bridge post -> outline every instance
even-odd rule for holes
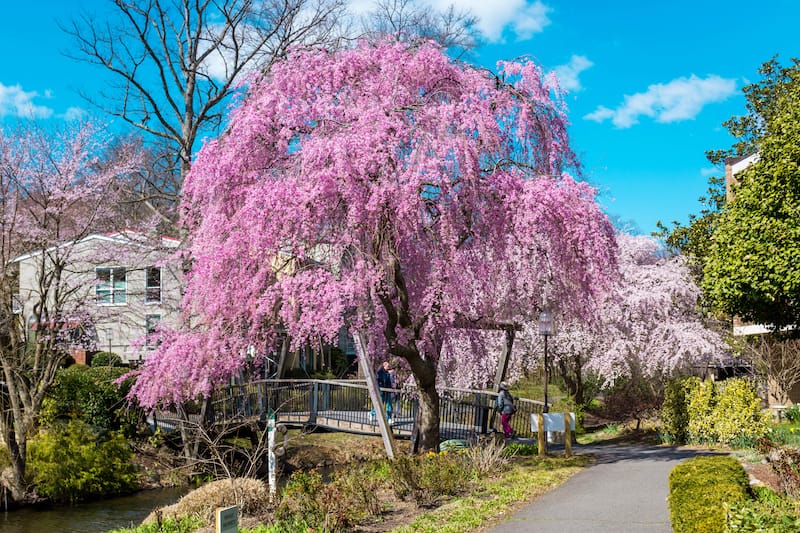
[[[312,386],[311,393],[310,403],[309,424],[313,425],[316,424],[318,409],[319,381],[314,381]]]
[[[488,402],[488,396],[484,393],[476,395],[475,416],[475,423],[476,431],[483,435],[487,434],[488,430],[488,422],[489,416],[488,416],[490,408]]]

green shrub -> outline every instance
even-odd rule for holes
[[[688,417],[686,437],[688,441],[698,443],[719,443],[735,447],[752,447],[756,441],[766,435],[769,427],[769,415],[761,410],[761,401],[752,382],[746,379],[734,378],[717,383],[712,381],[688,381],[685,390]],[[664,432],[667,437],[680,434],[677,425],[681,423],[682,418],[679,412],[680,392],[672,390],[673,396],[666,408],[662,408],[662,416],[666,417],[664,424]]]
[[[791,533],[800,531],[800,503],[777,494],[773,491],[765,487],[753,487],[755,499],[741,503],[732,503],[727,506],[725,533],[744,532],[758,532]]]
[[[506,457],[519,456],[529,456],[538,454],[538,444],[513,443],[509,443],[504,448],[503,452]]]
[[[744,503],[748,501],[748,476],[739,462],[730,456],[708,456],[693,458],[675,467],[669,475],[669,504],[672,527],[676,533],[710,533],[723,532],[726,526],[726,516],[725,505]]]
[[[284,529],[291,531],[302,531],[337,532],[350,527],[367,517],[379,515],[381,506],[376,495],[381,481],[372,476],[370,469],[354,468],[336,474],[331,482],[325,483],[322,476],[316,471],[294,473],[283,492],[275,515]]]
[[[430,452],[422,456],[402,456],[397,458],[391,463],[392,469],[392,487],[396,495],[403,500],[411,499],[419,506],[430,506],[436,503],[441,497],[456,495],[466,488],[472,473],[464,454],[443,452],[439,454]]]
[[[752,382],[745,379],[728,379],[721,383],[718,389],[717,401],[712,414],[714,427],[718,442],[735,447],[752,447],[758,439],[762,438],[767,433],[769,426],[770,414],[761,410],[761,401]]]
[[[101,432],[122,430],[129,434],[136,420],[137,413],[128,409],[125,398],[132,385],[132,381],[128,380],[117,386],[116,381],[128,371],[124,368],[88,367],[81,365],[74,365],[58,371],[54,385],[48,391],[43,404],[42,421],[46,426],[73,419],[79,419],[96,428]]]
[[[699,382],[699,378],[683,378],[672,380],[667,383],[664,400],[660,412],[660,420],[661,424],[660,435],[663,442],[676,445],[685,444],[688,438],[687,431],[689,423],[688,398],[691,391]]]
[[[122,365],[122,361],[121,357],[117,354],[112,352],[102,351],[97,353],[92,357],[91,364],[92,367],[107,367],[111,366],[116,367]]]
[[[718,436],[714,424],[713,412],[717,401],[717,389],[714,381],[697,381],[687,389],[688,394],[687,411],[688,416],[687,431],[687,437],[689,441],[697,443],[716,443]]]
[[[57,427],[41,433],[28,443],[28,464],[38,491],[43,496],[57,502],[75,502],[100,496],[129,493],[136,488],[136,473],[134,465],[130,462],[132,452],[125,438],[118,434],[110,434],[107,441],[98,441],[97,436],[87,424],[76,420],[63,427]]]
[[[793,405],[789,407],[784,411],[784,416],[788,421],[793,423],[800,422],[800,405]]]

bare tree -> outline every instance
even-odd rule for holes
[[[295,46],[328,44],[335,41],[337,22],[345,6],[344,0],[114,0],[114,20],[99,20],[87,14],[61,28],[76,39],[77,52],[67,53],[69,57],[98,65],[112,75],[109,89],[98,96],[83,95],[89,103],[162,142],[159,154],[172,156],[172,160],[151,166],[140,190],[140,199],[155,213],[168,221],[174,215],[163,205],[174,206],[180,193],[181,184],[190,166],[192,154],[201,135],[217,133],[223,125],[225,104],[247,73],[268,70],[271,64],[285,55],[288,49]]]
[[[452,3],[447,9],[439,11],[423,5],[417,0],[376,0],[373,8],[361,21],[364,33],[370,37],[392,35],[402,39],[427,39],[435,41],[452,54],[459,57],[475,48],[479,41],[479,33],[476,26],[478,19],[467,10],[458,10]]]
[[[766,377],[768,385],[768,394],[781,404],[786,404],[790,399],[791,390],[800,382],[800,339],[782,337],[771,334],[749,336],[743,343],[743,351],[760,374]]]

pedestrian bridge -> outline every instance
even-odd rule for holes
[[[295,427],[317,427],[329,430],[371,435],[380,435],[376,419],[370,414],[372,407],[366,383],[362,380],[270,379],[229,386],[215,390],[204,417],[206,424],[228,424],[240,422],[265,422],[273,414],[276,422]],[[493,430],[500,417],[494,417],[494,404],[497,393],[493,391],[446,388],[440,390],[440,434],[442,439],[470,439]],[[380,389],[391,394],[393,401],[392,432],[396,437],[409,438],[414,433],[418,402],[413,388],[398,390]],[[543,412],[543,402],[519,398],[516,402],[518,409],[511,421],[512,426],[520,436],[531,436],[530,414]],[[181,422],[175,413],[161,411],[153,415],[152,422],[165,429],[172,429]],[[197,414],[189,414],[189,418],[199,422],[203,417]]]

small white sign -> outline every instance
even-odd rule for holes
[[[229,506],[231,507],[217,508],[216,511],[216,533],[238,533],[238,506]]]
[[[543,413],[544,423],[544,431],[551,432],[565,432],[565,418],[564,413]],[[531,424],[533,432],[538,432],[538,415],[534,413],[535,414],[531,414]],[[569,413],[571,430],[575,431],[575,413]]]

